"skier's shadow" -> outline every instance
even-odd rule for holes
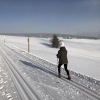
[[[27,66],[29,66],[33,68],[38,69],[45,72],[55,76],[57,77],[57,74],[53,73],[53,72],[48,70],[45,68],[41,67],[41,65],[39,66],[37,66],[32,63],[25,61],[20,60],[20,62]]]

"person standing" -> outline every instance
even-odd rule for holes
[[[71,80],[70,74],[68,69],[67,68],[68,62],[67,55],[67,51],[65,47],[63,42],[62,41],[60,48],[59,52],[58,50],[57,58],[59,59],[58,68],[58,76],[60,79],[61,75],[61,67],[64,63],[64,68],[68,76],[68,78],[66,79]]]

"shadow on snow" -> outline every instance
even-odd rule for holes
[[[48,73],[57,77],[57,75],[58,74],[54,73],[54,70],[53,72],[45,68],[41,67],[44,65],[40,66],[42,65],[37,66],[32,63],[25,61],[20,60],[20,62],[27,66],[29,66],[33,68],[38,69],[44,72]]]

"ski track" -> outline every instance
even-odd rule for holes
[[[7,67],[6,69],[7,64],[5,64],[5,62],[2,58],[0,54],[0,100],[15,100],[13,99],[18,100],[20,100],[20,96],[17,90],[16,91],[16,87],[12,80],[10,73],[9,74]]]
[[[11,64],[11,62],[3,53],[1,54],[6,62],[9,66],[9,69],[12,75],[13,77],[14,75],[13,79],[16,84],[17,82],[16,86],[17,84],[17,88],[20,94],[22,100],[41,100],[39,97],[39,95],[38,97],[34,91],[35,90],[31,88],[33,87],[28,83],[30,82],[27,82],[23,76],[22,76],[20,72],[19,74],[19,71],[15,68],[15,64],[14,66],[12,62]],[[2,52],[2,51],[1,50],[1,52]]]
[[[49,68],[47,67],[48,63],[49,62],[45,63],[41,58],[42,62],[40,62],[40,59],[36,57],[31,56],[28,54],[24,52],[20,52],[20,50],[15,50],[13,47],[13,49],[7,46],[2,45],[2,47],[6,56],[8,56],[9,59],[10,57],[10,65],[12,61],[13,63],[14,68],[9,68],[11,69],[13,74],[15,74],[15,79],[17,79],[18,82],[19,80],[18,75],[16,74],[15,73],[19,74],[21,78],[24,82],[19,83],[19,84],[26,83],[26,86],[27,84],[26,88],[28,87],[28,89],[31,90],[30,88],[30,87],[34,87],[33,90],[32,89],[31,94],[33,93],[38,99],[37,100],[54,100],[59,100],[59,96],[60,98],[60,100],[66,100],[68,97],[68,100],[98,100],[100,99],[99,92],[100,94],[99,88],[96,92],[88,88],[81,84],[76,82],[75,80],[69,81],[62,77],[61,79],[57,78],[55,72],[57,72],[53,70],[55,66],[53,64],[49,64]],[[33,71],[33,68],[29,68],[28,64],[35,67]],[[49,83],[50,80],[52,81],[52,87]],[[33,85],[29,84],[31,85],[28,86],[29,82],[33,82],[32,83]],[[19,87],[23,87],[24,93],[25,91],[24,89],[25,87],[21,86]],[[58,94],[62,95],[64,96],[60,97]],[[14,62],[17,66],[18,64],[17,68],[14,64]],[[95,94],[99,91],[98,95]],[[55,97],[55,94],[57,94],[56,99]],[[75,78],[75,74],[71,74],[74,76]],[[29,97],[28,98],[33,96],[30,96],[28,93]],[[34,79],[33,76],[36,76]],[[25,67],[23,67],[23,63],[24,65]],[[14,73],[14,71],[16,71],[17,72]],[[47,84],[47,80],[49,80],[48,82]],[[26,92],[24,95],[27,94]],[[50,89],[50,91],[47,90]],[[32,92],[32,91],[36,91],[34,92]],[[29,81],[28,83],[27,80]],[[6,57],[5,59],[7,59]],[[22,74],[23,72],[23,76]],[[42,79],[43,77],[43,81]],[[46,85],[45,83],[46,81]],[[57,97],[58,95],[58,99]],[[28,100],[30,100],[29,98]],[[26,63],[26,66],[25,65]]]

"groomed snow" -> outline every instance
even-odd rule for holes
[[[59,39],[62,40],[65,44],[66,49],[67,47],[68,53],[68,58],[69,62],[68,67],[69,69],[75,72],[77,72],[87,76],[92,77],[96,79],[100,80],[100,40],[86,39]],[[56,55],[58,51],[58,49],[56,48],[51,48],[50,39],[42,38],[31,37],[30,40],[30,53],[46,60],[52,63],[57,64],[57,60]],[[24,52],[24,49],[27,53],[28,44],[27,46],[27,37],[7,36],[5,38],[5,43],[7,44],[11,44],[23,50]],[[0,36],[0,42],[3,43],[4,41],[4,36]]]

